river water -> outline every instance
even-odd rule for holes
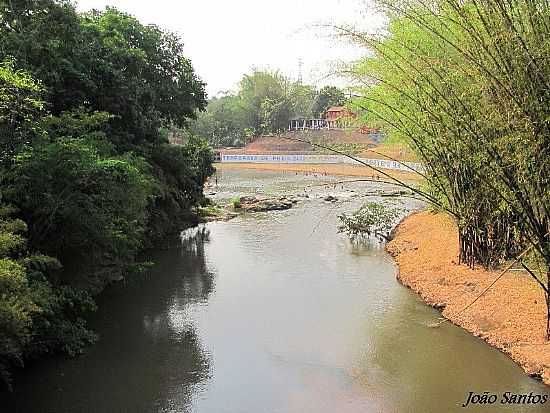
[[[17,378],[16,393],[0,397],[0,412],[43,413],[102,413],[195,412],[199,413],[404,412],[548,412],[550,403],[545,406],[494,406],[460,408],[470,392],[550,394],[548,388],[528,377],[509,358],[450,323],[434,329],[429,326],[440,314],[427,306],[416,295],[395,281],[396,267],[380,245],[356,245],[337,232],[337,213],[353,210],[366,200],[357,194],[382,184],[359,182],[341,187],[336,178],[256,171],[227,171],[219,175],[214,197],[225,202],[237,194],[261,192],[266,194],[303,193],[305,186],[309,197],[288,211],[242,215],[229,222],[216,222],[186,233],[181,245],[150,253],[156,265],[148,274],[105,291],[99,298],[100,309],[91,322],[102,339],[82,356],[74,359],[52,358],[35,363]],[[331,192],[343,202],[329,203],[319,197]],[[416,206],[414,200],[392,201],[409,208]],[[332,182],[329,187],[311,185]]]

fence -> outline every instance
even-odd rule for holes
[[[221,154],[220,161],[223,163],[265,163],[298,164],[336,164],[343,163],[360,165],[357,161],[341,155],[316,155],[294,154]],[[384,159],[378,159],[356,158],[361,161],[375,167],[395,170],[410,171],[412,169],[420,172],[424,169],[422,164],[413,162],[401,162]]]

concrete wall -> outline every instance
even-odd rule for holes
[[[291,163],[302,164],[306,163],[317,164],[333,164],[344,163],[361,165],[361,163],[341,155],[316,155],[294,154],[239,154],[234,153],[230,154],[221,154],[221,163],[278,163],[287,164]],[[423,170],[421,163],[409,162],[400,162],[383,159],[356,158],[361,161],[378,168],[392,169],[395,170],[410,171],[409,167],[419,172]]]

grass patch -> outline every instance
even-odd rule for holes
[[[233,207],[233,208],[238,209],[242,208],[241,199],[240,197],[233,197],[230,202]]]
[[[223,214],[223,208],[217,205],[210,205],[206,206],[200,206],[198,210],[200,218],[201,217],[212,217],[219,216]]]

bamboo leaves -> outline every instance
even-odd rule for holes
[[[456,0],[379,0],[378,3],[390,18],[388,33],[381,37],[345,30],[342,34],[355,40],[374,54],[360,62],[351,70],[358,82],[359,97],[354,104],[366,110],[366,118],[382,125],[391,136],[404,141],[414,148],[426,166],[427,178],[436,196],[457,218],[460,232],[461,260],[470,265],[480,263],[486,266],[494,266],[530,245],[545,262],[547,270],[550,266],[550,240],[547,235],[550,229],[550,122],[550,44],[547,37],[550,24],[550,7],[548,1],[536,2],[525,0],[500,1]]]

